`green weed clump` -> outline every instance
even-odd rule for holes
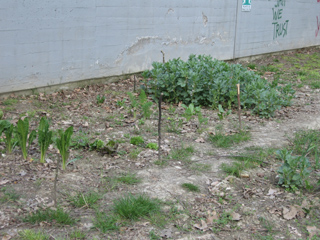
[[[113,210],[114,208],[114,213],[118,215],[122,218],[130,220],[136,220],[142,217],[147,217],[153,214],[160,212],[160,204],[159,200],[155,199],[151,199],[151,198],[145,195],[139,195],[135,196],[131,194],[128,195],[114,201],[114,203]]]
[[[142,137],[140,136],[136,136],[138,137],[133,137],[130,139],[130,143],[134,145],[140,146],[140,145],[144,144],[144,141]]]
[[[192,192],[198,192],[200,191],[199,187],[193,184],[189,183],[183,183],[181,186],[185,189]]]
[[[18,143],[21,149],[23,156],[24,159],[27,159],[28,151],[28,149],[33,141],[36,137],[36,131],[34,130],[30,132],[30,136],[29,133],[29,122],[28,118],[23,119],[25,120],[20,119],[18,120],[16,128],[16,132]],[[28,146],[27,148],[27,144],[28,142]],[[29,134],[29,138],[28,136]]]
[[[209,140],[216,146],[218,147],[225,148],[231,147],[232,145],[241,143],[241,142],[250,140],[251,136],[249,132],[245,131],[241,131],[238,133],[237,133],[230,135],[226,135],[219,131],[217,131],[216,134],[212,135],[209,136]]]
[[[158,144],[156,143],[148,143],[146,147],[153,150],[158,150]]]
[[[236,84],[240,83],[241,87],[241,100],[242,108],[251,109],[252,112],[262,117],[272,117],[275,111],[283,106],[287,106],[291,104],[294,92],[291,85],[279,86],[277,82],[270,83],[265,79],[253,72],[248,70],[239,64],[229,64],[225,62],[214,59],[210,56],[198,55],[191,55],[187,61],[179,59],[174,59],[164,63],[153,62],[153,70],[148,70],[143,73],[145,90],[152,96],[157,99],[160,92],[163,93],[163,99],[168,102],[177,103],[182,102],[187,105],[192,103],[196,106],[210,106],[216,109],[221,104],[223,108],[227,108],[231,106],[236,106],[237,102],[237,91]]]
[[[101,195],[98,193],[90,191],[92,192],[82,193],[77,193],[75,196],[71,197],[70,195],[69,200],[74,207],[76,207],[80,208],[85,206],[89,208],[93,207],[96,203],[97,201],[101,199]]]
[[[48,208],[48,209],[43,210],[39,210],[34,213],[31,214],[23,219],[24,222],[28,222],[33,224],[43,222],[43,221],[50,222],[54,221],[59,224],[68,225],[73,225],[76,221],[68,214],[70,213],[65,212],[63,209],[59,208],[57,210],[53,210]]]
[[[19,236],[19,239],[24,240],[49,240],[50,238],[50,236],[40,231],[35,231],[30,229],[26,229],[18,232]]]

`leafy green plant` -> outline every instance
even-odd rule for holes
[[[66,212],[61,208],[54,210],[53,210],[49,208],[42,210],[38,210],[23,219],[24,222],[28,222],[33,224],[42,222],[46,221],[47,222],[52,222],[54,221],[59,224],[68,225],[72,225],[77,221],[70,216],[68,212]]]
[[[146,217],[156,213],[160,211],[160,201],[157,199],[152,199],[149,197],[145,195],[139,195],[135,196],[131,194],[129,194],[125,196],[114,201],[113,208],[114,213],[118,215],[122,218],[132,220],[136,220],[142,217]]]
[[[104,96],[97,95],[96,100],[98,105],[103,104],[105,101],[106,97]]]
[[[158,150],[158,144],[156,143],[148,143],[146,147],[150,149],[157,150]]]
[[[181,119],[177,119],[177,116],[176,118],[168,117],[167,120],[168,120],[166,126],[166,131],[169,132],[178,134],[181,133],[180,127],[181,129],[183,122],[183,120]]]
[[[220,121],[224,119],[226,116],[230,115],[232,111],[230,109],[227,111],[224,110],[221,104],[219,104],[218,107],[218,116]]]
[[[141,150],[140,148],[135,148],[137,149],[132,149],[134,150],[130,151],[129,156],[130,159],[137,159],[138,155],[140,154]]]
[[[65,131],[64,131],[61,129],[58,130],[59,137],[57,138],[56,139],[56,145],[59,150],[60,154],[62,158],[62,169],[65,170],[67,161],[69,156],[69,149],[71,142],[71,137],[73,133],[73,126],[71,126]]]
[[[25,159],[27,159],[28,151],[28,149],[30,146],[33,141],[36,137],[36,132],[35,130],[31,131],[31,132],[28,138],[29,130],[29,122],[28,118],[23,119],[25,120],[20,119],[18,120],[16,128],[16,134],[18,142],[19,145],[22,151],[23,157]],[[28,143],[28,147],[27,149],[27,141]]]
[[[279,181],[278,184],[288,189],[296,190],[299,188],[303,187],[307,187],[307,188],[311,187],[309,184],[309,176],[311,171],[309,170],[310,164],[308,158],[304,156],[292,156],[290,152],[286,149],[281,150],[277,151],[277,156],[285,162],[282,165],[278,170],[279,177]]]
[[[291,85],[281,86],[272,84],[252,71],[250,71],[238,64],[229,64],[225,62],[217,60],[213,60],[211,56],[198,55],[200,56],[190,55],[188,60],[184,61],[180,59],[173,59],[165,63],[153,62],[153,69],[145,71],[143,74],[145,80],[144,84],[144,88],[150,96],[156,99],[159,92],[163,93],[163,100],[174,103],[182,102],[187,105],[192,103],[196,106],[210,106],[217,109],[219,103],[224,108],[237,105],[237,93],[236,84],[241,83],[241,103],[243,108],[251,109],[253,113],[260,115],[262,117],[272,117],[275,111],[283,106],[287,106],[291,104],[294,92]]]
[[[47,150],[49,146],[52,142],[52,136],[53,132],[51,131],[49,131],[49,121],[44,117],[42,117],[39,124],[38,131],[38,141],[40,148],[41,155],[40,162],[43,163],[45,162],[45,157]]]
[[[49,240],[50,238],[50,236],[46,234],[41,231],[36,231],[30,229],[26,229],[18,232],[19,236],[19,239],[24,240]]]
[[[125,105],[125,99],[121,100],[119,100],[116,102],[117,106],[122,107],[126,106]]]
[[[89,150],[91,151],[95,150],[99,150],[103,149],[105,145],[104,141],[100,140],[101,139],[96,139],[94,142],[89,145]]]
[[[0,110],[0,120],[2,120],[3,116],[4,115],[2,110]]]
[[[198,110],[201,108],[197,107],[197,111],[196,109],[193,103],[190,103],[189,106],[184,105],[186,104],[181,104],[181,105],[185,110],[184,114],[183,115],[186,119],[187,122],[191,120],[192,116],[197,115],[195,114],[200,111]]]
[[[134,145],[141,146],[143,143],[144,145],[144,140],[141,136],[137,136],[135,137],[131,137],[130,142],[130,143]]]
[[[14,125],[9,122],[10,121],[4,120],[0,120],[0,137],[3,131],[5,134],[4,143],[5,141],[6,149],[7,153],[11,153],[13,149],[17,144],[17,140],[15,139],[14,139],[13,135],[14,129]]]
[[[141,88],[140,94],[138,98],[135,97],[133,93],[129,92],[127,93],[129,97],[131,103],[130,105],[132,114],[133,112],[133,117],[136,118],[136,115],[137,111],[141,111],[145,119],[149,119],[152,113],[151,106],[152,108],[153,103],[149,101],[148,100],[145,91],[142,89]]]
[[[184,183],[180,186],[185,189],[192,192],[200,192],[200,191],[199,187],[193,184],[189,183]]]
[[[85,132],[80,129],[80,131],[73,135],[71,139],[71,142],[70,147],[71,147],[75,149],[87,148],[89,144],[89,138],[86,132]]]

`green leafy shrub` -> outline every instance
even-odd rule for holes
[[[59,150],[60,154],[62,158],[62,169],[65,170],[67,161],[69,156],[69,149],[71,142],[71,137],[73,133],[73,127],[71,126],[65,131],[64,131],[61,129],[58,130],[59,138],[56,139],[56,144]]]
[[[144,141],[142,137],[140,136],[136,136],[138,137],[131,137],[130,142],[130,143],[134,145],[139,145],[137,146],[144,144]]]
[[[35,130],[31,131],[31,132],[28,138],[29,130],[29,122],[28,118],[26,118],[23,120],[19,119],[16,127],[16,131],[18,143],[21,149],[23,156],[24,159],[27,159],[28,152],[27,143],[28,141],[28,148],[36,137],[36,132]]]
[[[290,152],[289,152],[285,149],[278,151],[277,154],[280,159],[284,161],[283,165],[278,169],[279,179],[279,180],[278,184],[283,186],[288,189],[297,190],[297,189],[305,186],[306,188],[310,187],[308,179],[311,171],[309,170],[310,164],[308,158],[304,156],[292,156]]]
[[[148,70],[143,73],[145,81],[144,88],[152,97],[157,98],[159,93],[163,93],[163,99],[169,102],[177,103],[182,102],[188,105],[192,103],[196,106],[210,106],[216,109],[220,103],[225,108],[237,104],[237,91],[236,84],[241,83],[241,103],[243,108],[251,109],[253,113],[257,114],[263,117],[269,117],[273,116],[274,112],[282,106],[289,106],[293,97],[294,91],[290,85],[282,87],[275,83],[270,83],[252,71],[250,71],[238,64],[229,64],[225,62],[217,60],[213,60],[211,56],[198,55],[200,56],[190,55],[189,59],[185,62],[180,59],[174,59],[164,63],[153,62],[153,70]]]
[[[49,122],[46,118],[42,117],[39,124],[38,131],[38,142],[40,147],[41,155],[40,162],[43,163],[45,162],[45,157],[47,150],[49,146],[52,142],[52,131],[49,131]]]

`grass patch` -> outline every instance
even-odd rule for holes
[[[9,98],[7,99],[2,102],[3,104],[3,105],[7,106],[11,106],[17,103],[19,101],[16,99]]]
[[[199,187],[193,184],[189,183],[184,183],[180,186],[188,191],[193,192],[200,192],[200,191]]]
[[[69,215],[70,214],[66,212],[61,208],[56,209],[58,210],[53,210],[48,208],[48,209],[43,210],[39,210],[34,213],[31,214],[23,219],[24,222],[28,222],[33,224],[43,222],[43,221],[52,222],[54,221],[59,224],[66,225],[71,225],[75,224],[76,221]]]
[[[26,229],[22,231],[19,231],[19,239],[22,240],[49,240],[50,238],[50,236],[40,231],[36,231],[28,229]]]
[[[70,195],[69,200],[70,201],[72,206],[79,208],[86,206],[86,207],[90,208],[94,207],[97,202],[97,201],[101,199],[101,195],[98,193],[91,191],[93,192],[81,193],[77,193],[75,196],[71,197]]]
[[[142,217],[147,217],[153,214],[160,212],[160,201],[156,199],[152,199],[145,195],[139,195],[135,196],[131,194],[128,195],[114,201],[114,205],[113,207],[114,213],[122,218],[130,220],[136,220]]]
[[[70,239],[75,239],[77,240],[86,239],[87,235],[86,237],[86,234],[81,231],[77,230],[73,231],[73,232],[69,234]]]
[[[128,155],[130,159],[137,159],[138,155],[140,154],[141,150],[140,148],[135,148],[137,149],[134,149],[131,151],[130,152]]]
[[[190,158],[194,152],[195,151],[193,147],[191,146],[186,147],[186,149],[183,145],[181,148],[173,149],[170,154],[169,156],[168,154],[168,159],[176,160],[180,160],[184,162],[190,163]]]
[[[207,172],[211,170],[211,165],[209,164],[197,163],[193,163],[192,165],[191,163],[190,169],[196,172]]]
[[[9,187],[3,187],[1,190],[2,194],[1,195],[3,194],[4,195],[0,197],[0,203],[13,202],[19,199],[20,197],[21,196],[17,193],[16,192],[13,188]]]
[[[97,212],[96,215],[96,217],[93,222],[95,228],[101,229],[99,230],[104,233],[105,233],[109,231],[115,231],[120,229],[121,225],[120,218],[114,215],[109,215],[104,212]]]
[[[137,184],[141,182],[141,179],[136,176],[136,174],[131,173],[127,173],[122,176],[116,178],[116,181],[129,185],[133,185]]]
[[[251,139],[251,136],[250,132],[246,131],[241,131],[238,133],[237,133],[230,135],[226,135],[224,134],[220,131],[219,131],[214,135],[210,135],[209,137],[209,141],[210,141],[217,147],[224,148],[228,148],[234,145],[234,144],[238,144],[242,142],[247,141]]]

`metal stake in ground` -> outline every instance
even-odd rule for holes
[[[161,49],[161,53],[163,54],[163,63],[165,63],[165,54]]]
[[[240,84],[237,84],[237,90],[238,104],[238,112],[239,122],[239,126],[240,130],[242,129],[241,124],[241,109],[240,94]]]
[[[160,163],[161,160],[161,110],[162,98],[163,94],[161,93],[159,97],[158,105],[159,109],[159,113],[158,126],[158,159]]]

